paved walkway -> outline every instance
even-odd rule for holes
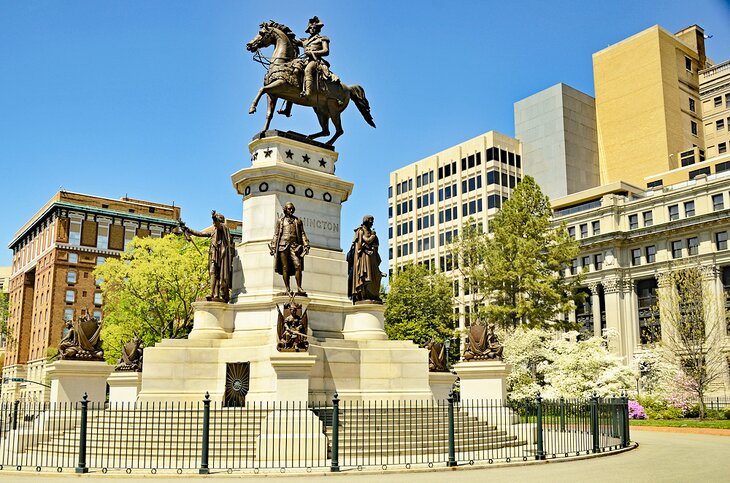
[[[614,482],[689,482],[698,481],[703,483],[726,482],[730,480],[730,438],[708,435],[643,431],[636,431],[631,435],[640,444],[639,448],[621,454],[575,461],[554,460],[544,464],[485,468],[465,467],[454,470],[444,469],[426,472],[392,469],[384,472],[348,471],[338,474],[286,475],[278,480],[285,483],[314,483],[324,481],[331,483],[339,481],[390,483],[426,483],[495,481],[581,482],[585,481]],[[224,473],[205,478],[194,475],[134,475],[93,473],[79,480],[76,475],[69,473],[59,474],[48,472],[23,471],[17,474],[13,469],[0,471],[0,482],[44,483],[78,481],[99,481],[108,480],[130,482],[174,481],[193,482],[242,478],[241,474],[228,475]],[[273,473],[265,476],[245,475],[245,482],[273,481],[279,474]]]

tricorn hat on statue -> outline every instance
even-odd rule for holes
[[[309,19],[307,29],[304,31],[307,33],[315,33],[315,30],[320,30],[324,25],[317,16],[315,16]]]

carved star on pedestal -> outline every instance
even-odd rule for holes
[[[308,165],[309,163],[309,161],[310,157],[306,154],[304,154],[303,157],[303,162],[307,163]]]
[[[258,151],[257,151],[253,153],[252,160],[256,160],[258,155]]]
[[[264,151],[264,154],[266,158],[270,157],[273,151],[272,149],[268,148]]]
[[[326,167],[326,162],[322,157],[319,161],[320,168],[321,167]]]
[[[287,159],[293,159],[293,152],[291,150],[287,150],[285,154]]]

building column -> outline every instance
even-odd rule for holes
[[[658,308],[661,327],[661,340],[671,339],[671,332],[674,329],[668,321],[670,316],[666,315],[666,311],[670,308],[666,305],[677,299],[673,295],[674,289],[672,282],[673,278],[670,273],[665,272],[656,274],[658,286],[657,292]]]
[[[636,290],[636,281],[629,279],[625,279],[622,284],[624,295],[624,319],[622,320],[623,348],[623,354],[626,358],[627,363],[632,359],[637,347],[640,346],[639,331],[638,308],[638,298]]]
[[[622,281],[617,277],[613,277],[602,280],[602,284],[604,291],[604,296],[606,312],[606,330],[616,332],[617,339],[607,341],[609,350],[614,353],[624,356],[621,349],[623,338],[621,327],[622,311],[622,298],[621,289]]]
[[[598,337],[602,337],[601,330],[600,296],[598,291],[600,283],[598,282],[591,282],[587,285],[591,293],[591,301],[593,324],[594,336]]]

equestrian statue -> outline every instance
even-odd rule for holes
[[[285,100],[285,106],[277,112],[289,117],[293,104],[313,107],[322,131],[307,136],[311,139],[330,135],[329,120],[334,124],[336,132],[325,144],[332,145],[343,133],[341,122],[341,114],[352,99],[368,125],[376,127],[370,112],[369,103],[361,86],[355,85],[348,86],[343,83],[330,71],[328,62],[323,58],[329,54],[329,38],[319,34],[324,25],[316,16],[310,19],[306,32],[311,35],[307,38],[299,38],[286,26],[273,21],[262,23],[256,37],[246,44],[247,50],[254,53],[254,59],[268,67],[263,86],[259,90],[249,110],[250,115],[255,113],[260,98],[267,93],[268,105],[263,132],[268,130],[278,98]],[[267,59],[260,54],[259,49],[274,45],[273,55]],[[300,58],[300,47],[304,48],[304,55]]]

